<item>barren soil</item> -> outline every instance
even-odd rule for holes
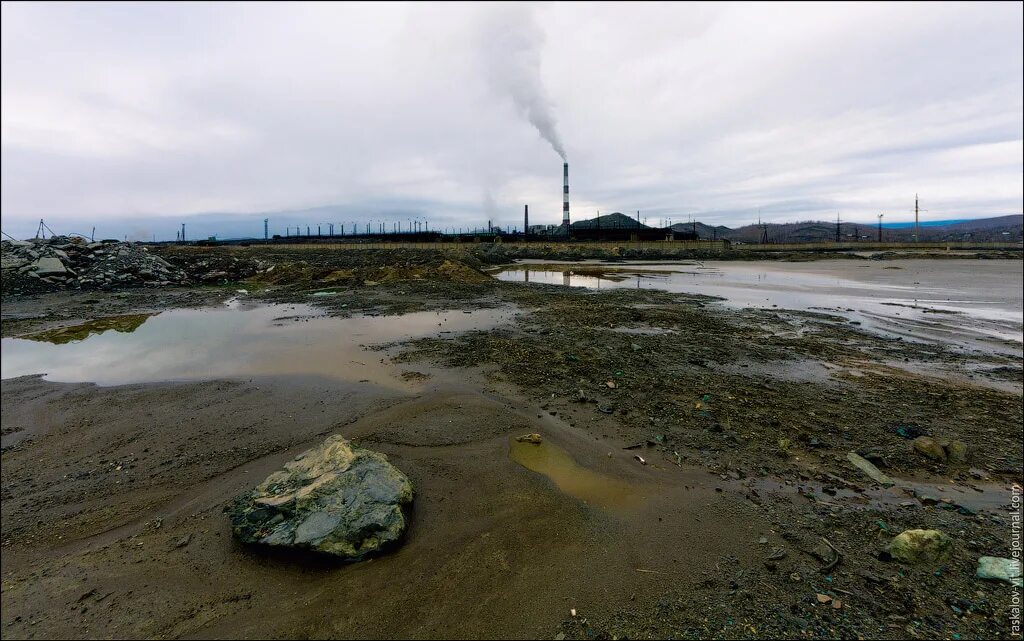
[[[302,302],[335,316],[514,306],[523,312],[498,328],[382,344],[367,355],[383,358],[403,387],[299,375],[108,386],[51,382],[32,375],[2,381],[2,630],[5,638],[98,637],[734,638],[738,637],[1009,638],[1010,587],[974,577],[978,556],[1009,556],[1010,485],[1021,481],[1021,356],[966,352],[881,338],[828,313],[729,309],[705,297],[645,290],[593,291],[492,281],[478,271],[482,261],[432,253],[253,248],[178,251],[168,260],[224,262],[222,252],[271,262],[275,270],[217,287],[61,293],[3,299],[3,335],[77,340],[89,331],[68,329],[88,321],[222,303],[243,288],[252,302]],[[411,478],[416,495],[404,545],[371,561],[343,566],[317,558],[270,555],[234,543],[222,506],[293,456],[335,432],[386,455]],[[954,537],[954,554],[940,566],[910,566],[883,560],[882,547],[905,528],[938,528]],[[570,480],[526,468],[511,458],[514,437],[531,431],[573,463]],[[956,465],[931,461],[914,452],[901,426],[966,443],[971,459]],[[900,483],[882,490],[845,461],[849,451],[863,451]],[[591,485],[622,488],[615,501],[596,500]],[[120,331],[113,319],[92,327]]]

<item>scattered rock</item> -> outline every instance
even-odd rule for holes
[[[949,462],[953,464],[957,464],[966,462],[969,455],[969,450],[966,444],[958,440],[952,440],[945,448],[946,456]]]
[[[869,461],[854,452],[850,452],[847,456],[848,461],[876,482],[884,486],[891,486],[896,483],[889,477],[883,473]]]
[[[38,276],[48,276],[57,275],[66,276],[68,271],[58,256],[46,256],[38,259],[32,264],[32,268]]]
[[[904,531],[895,537],[888,545],[885,551],[891,559],[908,564],[925,563],[935,563],[945,560],[952,551],[952,537],[938,530],[913,529]]]
[[[335,434],[319,446],[301,454],[268,477],[253,490],[238,497],[226,508],[236,537],[244,543],[308,550],[332,555],[348,560],[360,560],[371,554],[379,552],[400,539],[407,525],[404,509],[413,499],[413,489],[407,477],[390,463],[385,455],[353,446],[341,436]]]
[[[530,433],[517,437],[516,440],[518,442],[525,442],[533,444],[541,444],[542,438],[539,433]]]
[[[1022,587],[1022,576],[1021,561],[1017,559],[1004,558],[998,557],[983,556],[979,558],[976,574],[977,578],[1003,581],[1019,588]]]
[[[937,441],[930,437],[926,436],[919,436],[912,441],[914,450],[930,459],[938,462],[942,462],[946,461],[947,456],[944,448]]]

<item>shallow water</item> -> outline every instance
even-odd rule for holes
[[[653,289],[721,297],[725,305],[743,308],[774,308],[825,312],[840,315],[881,333],[918,340],[957,343],[964,347],[1019,353],[1024,325],[1024,262],[1015,260],[945,260],[909,259],[896,261],[830,260],[796,263],[768,261],[751,262],[601,263],[523,263],[508,267],[494,274],[500,280],[592,288],[628,288]]]
[[[170,310],[149,317],[132,331],[110,330],[85,335],[84,339],[61,343],[5,337],[0,346],[3,379],[30,374],[45,374],[45,379],[58,382],[92,382],[103,385],[182,380],[192,380],[285,375],[317,375],[348,382],[368,382],[395,388],[408,387],[382,352],[366,349],[368,345],[428,336],[449,336],[461,331],[489,328],[508,320],[516,313],[508,308],[478,310],[468,313],[458,310],[387,316],[330,317],[307,305],[275,305],[245,306],[236,301],[216,308]]]
[[[510,458],[524,467],[547,477],[563,492],[592,505],[607,508],[622,507],[635,497],[636,490],[629,485],[581,466],[564,450],[546,440],[538,444],[517,441],[513,439],[510,444]]]

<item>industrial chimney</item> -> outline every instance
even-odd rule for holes
[[[527,203],[524,207],[524,238],[528,237],[529,233],[528,207]]]
[[[567,162],[563,164],[563,173],[564,177],[563,186],[563,220],[562,224],[566,229],[567,233],[570,225],[569,202],[569,192],[568,169],[568,164]]]

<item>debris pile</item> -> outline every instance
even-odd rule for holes
[[[164,246],[154,250],[171,265],[185,272],[193,282],[201,284],[223,284],[241,281],[251,277],[272,267],[273,263],[250,257],[239,257],[230,253],[220,253],[216,254],[196,252],[188,248],[169,247]]]
[[[2,269],[4,294],[32,293],[65,289],[111,289],[115,287],[144,285],[161,286],[188,282],[186,273],[159,257],[151,254],[140,244],[110,240],[91,242],[81,237],[55,236],[48,239],[37,239],[26,241],[13,241],[3,240],[0,244],[0,265]]]

